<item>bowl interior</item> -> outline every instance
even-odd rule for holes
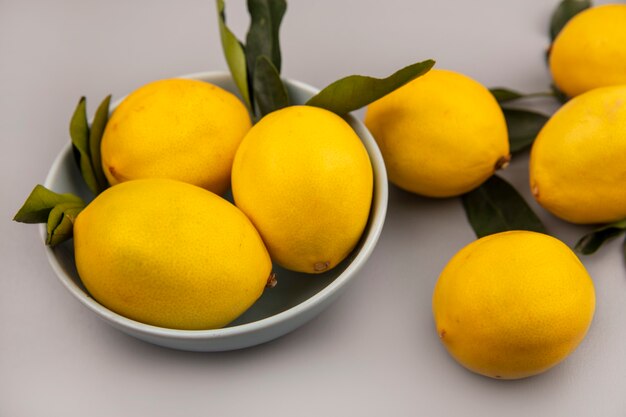
[[[369,220],[364,233],[356,247],[342,263],[328,272],[318,275],[312,275],[288,271],[275,264],[273,271],[277,273],[278,285],[271,289],[267,289],[256,303],[240,317],[230,324],[227,328],[246,328],[245,324],[255,323],[281,314],[315,297],[324,297],[323,293],[333,291],[329,287],[342,285],[354,274],[342,274],[351,266],[356,273],[355,259],[364,262],[373,248],[382,228],[387,204],[387,181],[382,158],[369,134],[362,124],[349,115],[346,119],[363,139],[363,135],[368,135],[368,139],[364,140],[373,165],[375,182],[373,202]],[[90,297],[80,279],[75,267],[72,241],[68,241],[49,250],[54,267],[64,285],[83,302],[106,318],[113,319],[120,325],[144,326],[144,331],[152,326],[143,325],[109,311]],[[74,161],[69,143],[59,156],[50,172],[45,185],[56,192],[68,192],[76,194],[88,201],[93,198],[83,181]],[[186,76],[211,82],[238,95],[235,85],[226,73],[203,73]],[[289,93],[294,103],[303,103],[316,92],[310,87],[296,82],[287,82]],[[168,329],[174,332],[188,333],[191,331],[180,331]],[[218,330],[196,331],[210,333]],[[112,110],[121,100],[121,99],[112,105]],[[232,195],[225,196],[232,202]],[[41,232],[45,234],[45,225]]]

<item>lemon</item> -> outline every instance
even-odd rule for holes
[[[145,179],[125,182],[103,192],[78,215],[74,227],[75,261],[80,278],[91,295],[107,308],[128,318],[152,325],[180,329],[212,329],[224,326],[248,309],[261,295],[271,271],[271,261],[259,235],[244,214],[230,203],[218,196],[201,188],[182,182],[165,179]]]
[[[576,15],[566,24],[553,42],[549,57],[549,64],[553,79],[557,87],[567,95],[571,97],[576,96],[586,91],[599,87],[621,84],[626,84],[626,16],[626,4],[610,4],[590,8]]]
[[[288,269],[309,273],[319,273],[333,268],[350,253],[360,238],[368,219],[373,190],[373,171],[366,149],[352,128],[340,117],[330,111],[308,106],[292,106],[270,113],[252,128],[241,144],[234,161],[232,176],[233,195],[236,205],[247,215],[258,230],[267,246],[272,259]]]
[[[558,110],[541,130],[531,149],[530,162],[530,184],[532,193],[540,205],[562,219],[575,223],[606,223],[626,218],[626,194],[623,189],[626,182],[626,85],[595,89],[574,98]]]
[[[464,247],[447,263],[436,284],[433,296],[433,312],[437,331],[441,341],[456,360],[471,371],[494,378],[517,379],[541,373],[559,363],[571,353],[583,339],[591,323],[595,307],[595,295],[593,283],[581,262],[565,244],[550,236],[529,231],[510,231],[487,236]]]
[[[391,182],[408,191],[429,197],[448,197],[463,194],[477,187],[509,161],[509,149],[507,127],[502,111],[491,93],[483,86],[467,76],[451,71],[434,69],[373,103],[367,109],[365,123],[375,138],[382,152]]]
[[[230,184],[230,173],[235,152],[239,144],[251,126],[249,115],[244,105],[232,94],[210,83],[188,79],[167,79],[153,82],[143,86],[133,92],[116,108],[107,124],[101,143],[101,150],[103,170],[110,184],[114,185],[127,180],[146,178],[168,178],[188,182],[219,194],[225,193]]]

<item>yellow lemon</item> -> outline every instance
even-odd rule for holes
[[[606,223],[626,218],[626,193],[623,188],[626,183],[626,85],[595,89],[574,98],[557,111],[541,130],[531,149],[530,162],[530,184],[533,195],[542,206],[560,218],[575,223]]]
[[[435,69],[371,104],[367,110],[364,122],[375,138],[382,152],[391,182],[408,191],[431,197],[448,197],[463,194],[477,187],[510,160],[507,127],[502,111],[492,94],[483,86],[467,76],[451,71]]]
[[[323,109],[307,106],[292,106],[270,113],[252,128],[241,144],[234,161],[232,176],[233,195],[237,206],[248,216],[259,231],[273,260],[291,270],[309,273],[318,273],[331,269],[347,256],[359,240],[368,219],[373,190],[373,171],[366,149],[348,123],[335,114]]]
[[[78,215],[74,227],[74,244],[76,265],[80,278],[91,295],[109,309],[131,319],[157,326],[180,329],[212,329],[224,326],[248,309],[260,296],[271,272],[271,261],[259,235],[243,213],[224,199],[204,189],[182,182],[165,179],[146,179],[125,182],[103,192]]]
[[[445,267],[435,287],[433,297],[433,310],[436,327],[440,340],[455,359],[471,371],[494,378],[517,379],[541,373],[559,363],[571,353],[583,339],[593,318],[595,306],[595,295],[593,283],[581,262],[565,244],[550,236],[528,231],[510,231],[487,236],[471,243],[456,254]]]
[[[127,180],[146,178],[168,178],[188,182],[219,194],[225,193],[230,184],[230,174],[234,155],[239,144],[251,126],[249,115],[245,107],[236,96],[210,83],[188,79],[167,79],[149,83],[131,93],[113,112],[104,132],[101,144],[101,155],[104,172],[111,186]]]
[[[553,42],[549,57],[549,64],[553,79],[557,87],[567,95],[573,97],[592,89],[599,87],[621,84],[626,84],[626,16],[626,4],[611,4],[593,7],[576,15],[566,24]]]

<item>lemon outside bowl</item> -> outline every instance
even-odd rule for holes
[[[62,283],[74,297],[107,323],[127,334],[150,343],[176,349],[194,351],[227,351],[254,346],[277,338],[301,326],[321,312],[342,293],[358,274],[371,254],[381,233],[386,213],[388,197],[387,176],[382,156],[372,136],[363,124],[351,115],[345,117],[365,145],[372,164],[374,176],[374,193],[369,221],[359,243],[347,259],[335,268],[323,274],[312,276],[285,270],[275,265],[274,270],[278,276],[278,284],[275,288],[267,289],[258,301],[247,311],[227,327],[213,330],[180,330],[152,326],[126,318],[106,308],[90,296],[81,282],[75,266],[72,240],[52,248],[45,246],[49,262]],[[71,147],[69,143],[55,159],[44,185],[55,192],[65,193],[70,192],[78,195],[88,201],[92,198],[82,179],[74,161]],[[191,78],[210,82],[236,94],[237,90],[229,74],[222,72],[205,72],[186,75],[180,78]],[[319,90],[297,81],[285,80],[293,104],[302,104]],[[45,238],[45,225],[41,225],[40,230]],[[111,105],[114,109],[121,99]]]

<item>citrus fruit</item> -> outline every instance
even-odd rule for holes
[[[332,112],[319,108],[307,106],[292,106],[270,113],[252,128],[241,144],[234,161],[232,176],[233,195],[236,204],[250,219],[260,233],[267,246],[272,259],[288,269],[309,273],[319,273],[331,269],[347,256],[358,242],[368,219],[373,190],[373,171],[366,149],[348,123]]]
[[[552,45],[549,56],[549,66],[554,82],[558,88],[570,97],[576,96],[589,90],[599,87],[621,84],[626,84],[626,16],[626,4],[610,4],[589,8],[576,15],[564,26],[555,39]]]
[[[235,152],[239,144],[251,126],[250,118],[245,107],[236,96],[210,83],[188,79],[166,79],[149,83],[132,92],[113,112],[104,132],[101,144],[102,166],[108,181],[112,185],[128,180],[144,178],[168,178],[188,182],[219,194],[225,193],[230,184],[230,173]]]
[[[559,363],[571,353],[583,339],[593,318],[595,306],[595,295],[592,280],[576,256],[565,244],[550,236],[529,231],[510,231],[484,237],[464,247],[446,265],[435,286],[432,305],[437,333],[450,354],[462,365],[474,372],[494,378],[517,379],[541,373]]]
[[[366,111],[365,123],[375,138],[382,152],[391,182],[408,191],[429,197],[448,197],[463,194],[477,187],[509,161],[509,149],[507,127],[502,111],[492,94],[483,86],[467,76],[451,71],[434,69],[371,104]]]
[[[560,218],[575,223],[606,223],[626,218],[626,194],[623,189],[626,182],[626,85],[595,89],[573,98],[556,112],[541,130],[532,147],[530,158],[530,185],[532,193],[539,204]]]
[[[230,203],[207,190],[182,182],[165,179],[145,179],[125,182],[104,191],[79,214],[74,224],[74,244],[76,265],[80,278],[91,295],[107,308],[128,318],[152,325],[180,329],[209,329],[223,327],[248,309],[261,295],[271,273],[271,261],[258,233],[243,213]]]

